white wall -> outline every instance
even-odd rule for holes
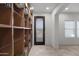
[[[61,45],[79,45],[79,39],[74,38],[70,39],[68,39],[64,38],[64,20],[70,20],[79,21],[79,14],[77,13],[61,13],[59,16],[59,23],[60,27],[59,25],[60,33],[59,31],[60,36],[59,43]]]
[[[33,16],[45,16],[45,45],[51,46],[51,44],[52,42],[51,41],[52,40],[52,17],[51,17],[51,14],[47,13],[40,14],[40,13],[33,13]],[[33,27],[34,27],[34,19],[33,19]],[[33,44],[34,44],[34,38],[33,38]],[[33,28],[33,31],[34,31],[34,28]],[[34,32],[33,32],[33,35],[34,35]],[[33,37],[35,37],[33,36]]]
[[[45,16],[45,43],[46,43],[46,45],[48,45],[54,47],[54,48],[58,48],[59,47],[59,42],[61,41],[59,39],[60,39],[60,36],[59,35],[61,34],[59,33],[59,16],[58,16],[58,13],[60,13],[61,10],[63,10],[68,4],[61,4],[54,9],[51,14],[43,13],[41,15],[40,13],[33,13],[33,16]],[[33,20],[33,35],[34,35],[34,20]],[[33,44],[34,44],[34,38],[33,38]],[[33,37],[35,37],[33,36]]]
[[[52,46],[55,48],[59,48],[59,40],[60,42],[59,38],[60,39],[59,26],[59,13],[69,4],[61,4],[58,6],[53,10],[51,16],[52,14]]]
[[[58,44],[59,40],[58,42],[59,38],[59,34],[58,36],[59,32],[58,34],[59,30],[59,27],[58,29],[59,24],[57,23],[59,23],[58,14],[63,8],[62,9],[63,5],[65,8],[65,5],[63,4],[61,4],[55,8],[52,12],[51,14],[52,16],[52,46],[55,48],[59,48],[59,42]]]

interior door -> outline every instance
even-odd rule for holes
[[[37,45],[44,45],[45,43],[45,17],[43,16],[35,16],[34,19],[35,23],[34,21],[34,44]]]

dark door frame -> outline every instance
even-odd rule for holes
[[[45,45],[45,16],[34,16],[34,45]],[[39,18],[43,18],[43,42],[36,42],[36,19]]]

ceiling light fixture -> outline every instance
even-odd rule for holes
[[[47,10],[49,10],[49,7],[46,7]]]
[[[65,8],[65,10],[68,10],[70,8]]]
[[[34,10],[34,7],[30,7],[30,10]]]

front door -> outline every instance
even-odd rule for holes
[[[34,44],[37,45],[44,45],[45,43],[45,17],[43,16],[35,16],[34,19]]]

